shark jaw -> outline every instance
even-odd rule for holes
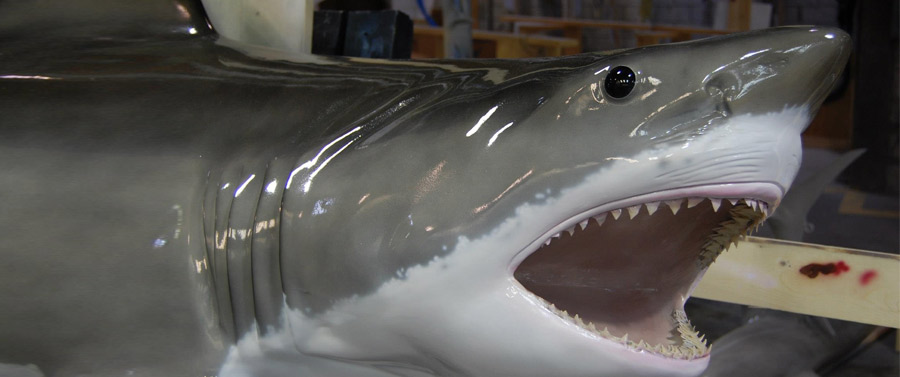
[[[717,256],[761,224],[769,214],[769,202],[776,203],[778,197],[744,197],[733,191],[731,196],[703,196],[703,187],[644,196],[647,201],[635,203],[634,199],[605,205],[573,217],[544,235],[538,247],[529,252],[514,269],[513,275],[525,290],[534,295],[535,302],[583,335],[618,344],[623,348],[641,353],[649,353],[669,359],[691,360],[708,356],[709,348],[703,336],[690,323],[682,307],[703,273]],[[687,191],[697,196],[681,196]]]
[[[799,130],[807,119],[804,108],[791,108],[775,114],[733,116],[728,123],[682,143],[654,147],[575,171],[580,177],[558,191],[547,190],[545,183],[555,178],[555,169],[501,198],[513,205],[501,211],[494,207],[482,213],[497,215],[473,233],[460,232],[449,242],[435,244],[447,251],[423,264],[403,268],[372,292],[339,299],[323,313],[285,305],[283,325],[261,337],[251,331],[236,344],[220,376],[296,375],[296,370],[341,370],[330,375],[376,376],[397,375],[484,376],[698,376],[708,364],[708,350],[683,314],[683,305],[708,264],[733,240],[759,222],[778,205],[799,164]],[[269,371],[272,359],[294,360],[279,373],[236,373],[237,369]],[[288,348],[292,356],[272,355]],[[579,263],[598,256],[601,263]],[[533,279],[516,279],[529,271]],[[561,270],[567,278],[554,277]]]

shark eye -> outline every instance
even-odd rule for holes
[[[636,80],[635,73],[630,68],[623,66],[618,66],[610,70],[609,74],[606,77],[604,85],[607,93],[614,98],[623,98],[630,94],[634,87]]]

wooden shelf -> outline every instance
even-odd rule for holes
[[[474,47],[479,58],[513,58],[559,56],[564,55],[564,50],[573,48],[580,49],[580,41],[575,39],[535,35],[515,34],[511,33],[479,30],[473,30],[472,34]],[[415,58],[443,58],[443,38],[444,32],[443,28],[420,25],[415,25],[414,31],[413,54]]]
[[[500,22],[509,22],[514,24],[514,30],[524,33],[530,33],[551,30],[562,30],[565,37],[580,40],[584,28],[597,28],[617,30],[628,30],[645,34],[637,36],[639,45],[654,44],[659,43],[661,39],[668,39],[672,42],[686,41],[691,39],[694,35],[716,35],[733,33],[737,30],[724,30],[690,26],[653,24],[649,23],[603,20],[523,16],[516,15],[500,16]]]

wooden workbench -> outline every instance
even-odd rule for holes
[[[527,34],[533,32],[548,30],[562,30],[565,37],[581,41],[583,28],[597,28],[617,30],[626,30],[635,31],[639,46],[659,43],[664,39],[674,42],[687,41],[698,35],[712,35],[729,34],[737,30],[724,30],[690,26],[672,25],[606,20],[599,20],[567,18],[539,17],[512,15],[500,17],[500,21],[513,23],[516,31]],[[578,53],[582,51],[565,50],[565,54]]]
[[[511,33],[479,30],[472,30],[473,48],[478,58],[512,58],[562,56],[566,49],[580,49],[580,39],[533,35],[515,34]],[[443,41],[444,30],[442,28],[423,25],[414,25],[413,58],[444,58]]]

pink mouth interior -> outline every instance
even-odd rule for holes
[[[704,267],[698,258],[702,248],[716,227],[730,218],[729,210],[733,206],[725,200],[717,212],[707,202],[691,208],[681,207],[676,215],[663,204],[652,216],[644,206],[632,220],[626,211],[617,219],[608,214],[601,227],[593,217],[585,229],[576,226],[573,236],[563,231],[561,237],[528,256],[515,270],[514,277],[527,289],[572,316],[578,315],[586,322],[592,322],[598,330],[607,327],[612,334],[620,337],[626,334],[635,342],[642,340],[649,344],[681,344],[680,336],[675,330],[674,311],[681,309],[692,285]]]

